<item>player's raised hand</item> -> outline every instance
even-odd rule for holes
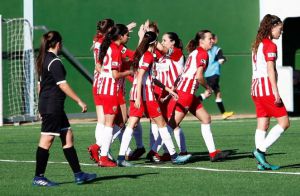
[[[132,29],[136,27],[136,23],[134,22],[132,22],[128,24],[127,27],[130,33],[131,32],[134,30]]]

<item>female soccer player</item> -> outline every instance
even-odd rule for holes
[[[87,106],[76,94],[68,84],[66,80],[66,71],[61,61],[57,56],[62,46],[62,36],[56,31],[51,31],[43,35],[38,57],[37,58],[37,70],[40,83],[39,84],[39,110],[42,120],[41,135],[36,154],[36,165],[35,176],[33,180],[33,185],[38,186],[57,186],[58,184],[49,180],[44,176],[49,156],[49,150],[54,140],[55,136],[59,136],[61,140],[64,154],[74,174],[76,183],[81,184],[92,180],[96,178],[96,174],[90,174],[82,172],[79,163],[76,151],[73,145],[73,134],[67,117],[64,111],[64,102],[67,94],[72,99],[82,108],[82,112],[87,112]]]
[[[101,82],[99,86],[99,93],[103,102],[103,108],[105,119],[104,128],[102,137],[101,142],[102,143],[99,164],[99,166],[106,167],[115,167],[116,163],[108,159],[107,155],[109,150],[112,139],[112,135],[114,122],[115,118],[119,111],[119,102],[118,97],[119,79],[128,76],[134,73],[130,70],[120,72],[121,58],[121,54],[120,46],[128,41],[129,35],[129,30],[125,25],[121,24],[117,24],[107,33],[103,42],[100,49],[100,53],[99,57],[101,66],[102,64],[101,77]]]
[[[170,135],[167,129],[165,121],[161,114],[161,111],[157,102],[154,96],[153,91],[152,82],[154,82],[151,76],[152,72],[152,68],[154,61],[153,53],[157,36],[155,32],[146,32],[134,55],[134,64],[139,67],[136,67],[137,71],[135,74],[134,80],[132,88],[130,92],[130,115],[127,126],[123,135],[122,141],[118,158],[117,162],[118,166],[125,167],[132,166],[129,162],[125,161],[125,152],[129,145],[132,137],[133,129],[138,121],[142,117],[144,113],[154,121],[158,125],[160,134],[162,139],[171,155],[173,163],[178,164],[186,162],[191,156],[191,155],[180,156],[176,153],[175,148]],[[161,87],[162,87],[170,93],[176,96],[172,90],[165,86],[160,83]]]
[[[275,170],[279,169],[279,166],[271,165],[265,160],[265,154],[267,150],[274,142],[278,140],[280,136],[290,125],[286,109],[282,101],[278,90],[277,81],[276,61],[277,57],[277,46],[271,39],[279,39],[282,32],[283,24],[278,16],[267,14],[263,19],[260,24],[256,38],[252,46],[252,68],[253,72],[252,77],[252,83],[251,92],[252,98],[256,107],[257,122],[257,126],[255,134],[255,141],[256,149],[253,153],[259,164],[257,168],[260,170],[270,169]],[[269,127],[270,119],[272,117],[276,117],[278,124],[273,127],[266,137],[266,133]]]
[[[94,38],[93,43],[93,48],[95,64],[94,77],[93,88],[93,92],[94,102],[96,107],[97,123],[96,127],[95,134],[96,143],[89,146],[88,148],[88,152],[89,152],[91,157],[89,157],[97,163],[99,162],[99,152],[101,144],[101,135],[102,131],[104,128],[104,115],[101,97],[98,92],[98,88],[100,84],[101,81],[100,76],[101,70],[101,66],[99,60],[100,47],[102,43],[107,32],[111,31],[110,30],[114,25],[114,21],[111,19],[105,19],[103,20],[98,22],[97,25],[97,33]]]
[[[200,84],[211,94],[212,90],[206,83],[203,75],[208,63],[208,56],[207,52],[212,46],[212,35],[210,31],[206,30],[202,30],[196,34],[195,38],[189,42],[187,48],[190,53],[186,61],[183,73],[181,76],[177,86],[177,90],[179,98],[177,101],[173,99],[170,102],[169,107],[175,109],[169,115],[170,117],[169,124],[172,128],[176,128],[180,123],[183,119],[188,111],[189,111],[201,121],[201,130],[204,140],[209,152],[210,160],[215,161],[225,158],[228,154],[216,149],[213,138],[210,125],[211,121],[211,117],[204,108],[199,99],[195,96],[195,92],[196,92]]]
[[[182,43],[178,36],[175,32],[168,32],[163,35],[161,43],[158,43],[156,47],[159,52],[160,57],[155,65],[157,75],[156,76],[157,79],[170,88],[174,88],[176,80],[183,71],[184,61],[184,56],[182,52],[182,47],[183,49]],[[156,86],[155,86],[154,90],[157,100],[159,100],[159,104],[163,115],[166,121],[168,121],[167,111],[169,107],[168,106],[170,96],[169,96],[167,92]],[[185,138],[182,129],[178,126],[174,131],[175,140],[180,150],[180,154],[187,154],[187,151],[185,143]],[[157,125],[152,123],[151,128],[155,140],[161,140],[158,135]],[[167,161],[171,160],[169,154],[164,146],[164,154],[159,159],[163,161]],[[152,150],[155,152],[158,152],[160,146],[157,146],[159,142],[154,146],[152,145],[156,142],[152,141],[153,143],[150,142],[150,145],[157,149]]]

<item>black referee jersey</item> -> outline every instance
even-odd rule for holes
[[[39,110],[40,114],[44,114],[59,113],[64,111],[64,101],[66,97],[65,93],[60,89],[58,85],[62,83],[66,82],[66,71],[60,59],[55,54],[51,52],[47,52],[45,55],[44,63],[43,64],[41,77],[39,78],[40,82],[39,104]]]

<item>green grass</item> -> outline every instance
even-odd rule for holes
[[[92,164],[86,149],[94,140],[94,132],[95,124],[72,124],[75,136],[75,144],[81,163],[89,163],[81,167],[84,171],[97,173],[100,177],[92,183],[81,186],[74,184],[71,170],[68,165],[60,163],[65,161],[58,137],[51,149],[49,161],[54,162],[48,164],[46,175],[49,179],[61,183],[59,187],[47,188],[33,187],[31,183],[36,165],[32,162],[6,162],[2,160],[34,161],[36,148],[39,137],[40,125],[7,126],[0,128],[0,195],[103,195],[295,195],[299,194],[300,168],[300,153],[299,149],[300,139],[300,120],[295,118],[291,120],[291,126],[285,134],[269,149],[267,158],[269,162],[283,166],[278,172],[256,172],[256,162],[251,157],[251,152],[254,147],[254,132],[256,125],[255,119],[235,120],[223,121],[219,120],[213,121],[212,128],[217,148],[236,151],[224,162],[211,163],[208,159],[207,152],[201,135],[199,122],[193,121],[186,121],[182,123],[185,134],[189,152],[193,154],[191,162],[181,166],[169,164],[157,165],[153,168],[143,166],[151,166],[143,160],[133,162],[138,166],[133,168],[100,168]],[[149,127],[148,123],[142,123],[144,130],[144,142],[148,150]],[[115,157],[118,152],[119,142],[117,141],[111,146]],[[207,169],[217,169],[211,172]],[[276,122],[272,121],[271,126]],[[134,141],[131,146],[134,148]]]

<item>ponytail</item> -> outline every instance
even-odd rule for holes
[[[202,40],[205,39],[205,34],[207,33],[211,33],[211,31],[207,30],[202,30],[198,32],[197,32],[194,39],[190,40],[187,46],[186,47],[187,51],[190,53],[194,50],[199,46],[199,40],[202,39]]]
[[[198,44],[198,40],[197,42],[195,39],[193,39],[189,41],[186,47],[186,48],[188,52],[189,53],[190,53],[197,48]]]
[[[104,56],[105,58],[108,49],[112,41],[117,41],[115,40],[119,39],[119,36],[123,36],[130,31],[128,29],[125,25],[121,24],[115,24],[111,29],[106,35],[104,39],[102,45],[101,43],[99,58],[100,64],[103,64]]]
[[[62,43],[62,38],[59,32],[55,31],[49,31],[49,32],[44,34],[41,39],[41,45],[40,43],[39,53],[37,57],[36,65],[36,69],[38,74],[39,79],[42,73],[42,69],[46,53],[50,48],[54,48],[58,42]]]

